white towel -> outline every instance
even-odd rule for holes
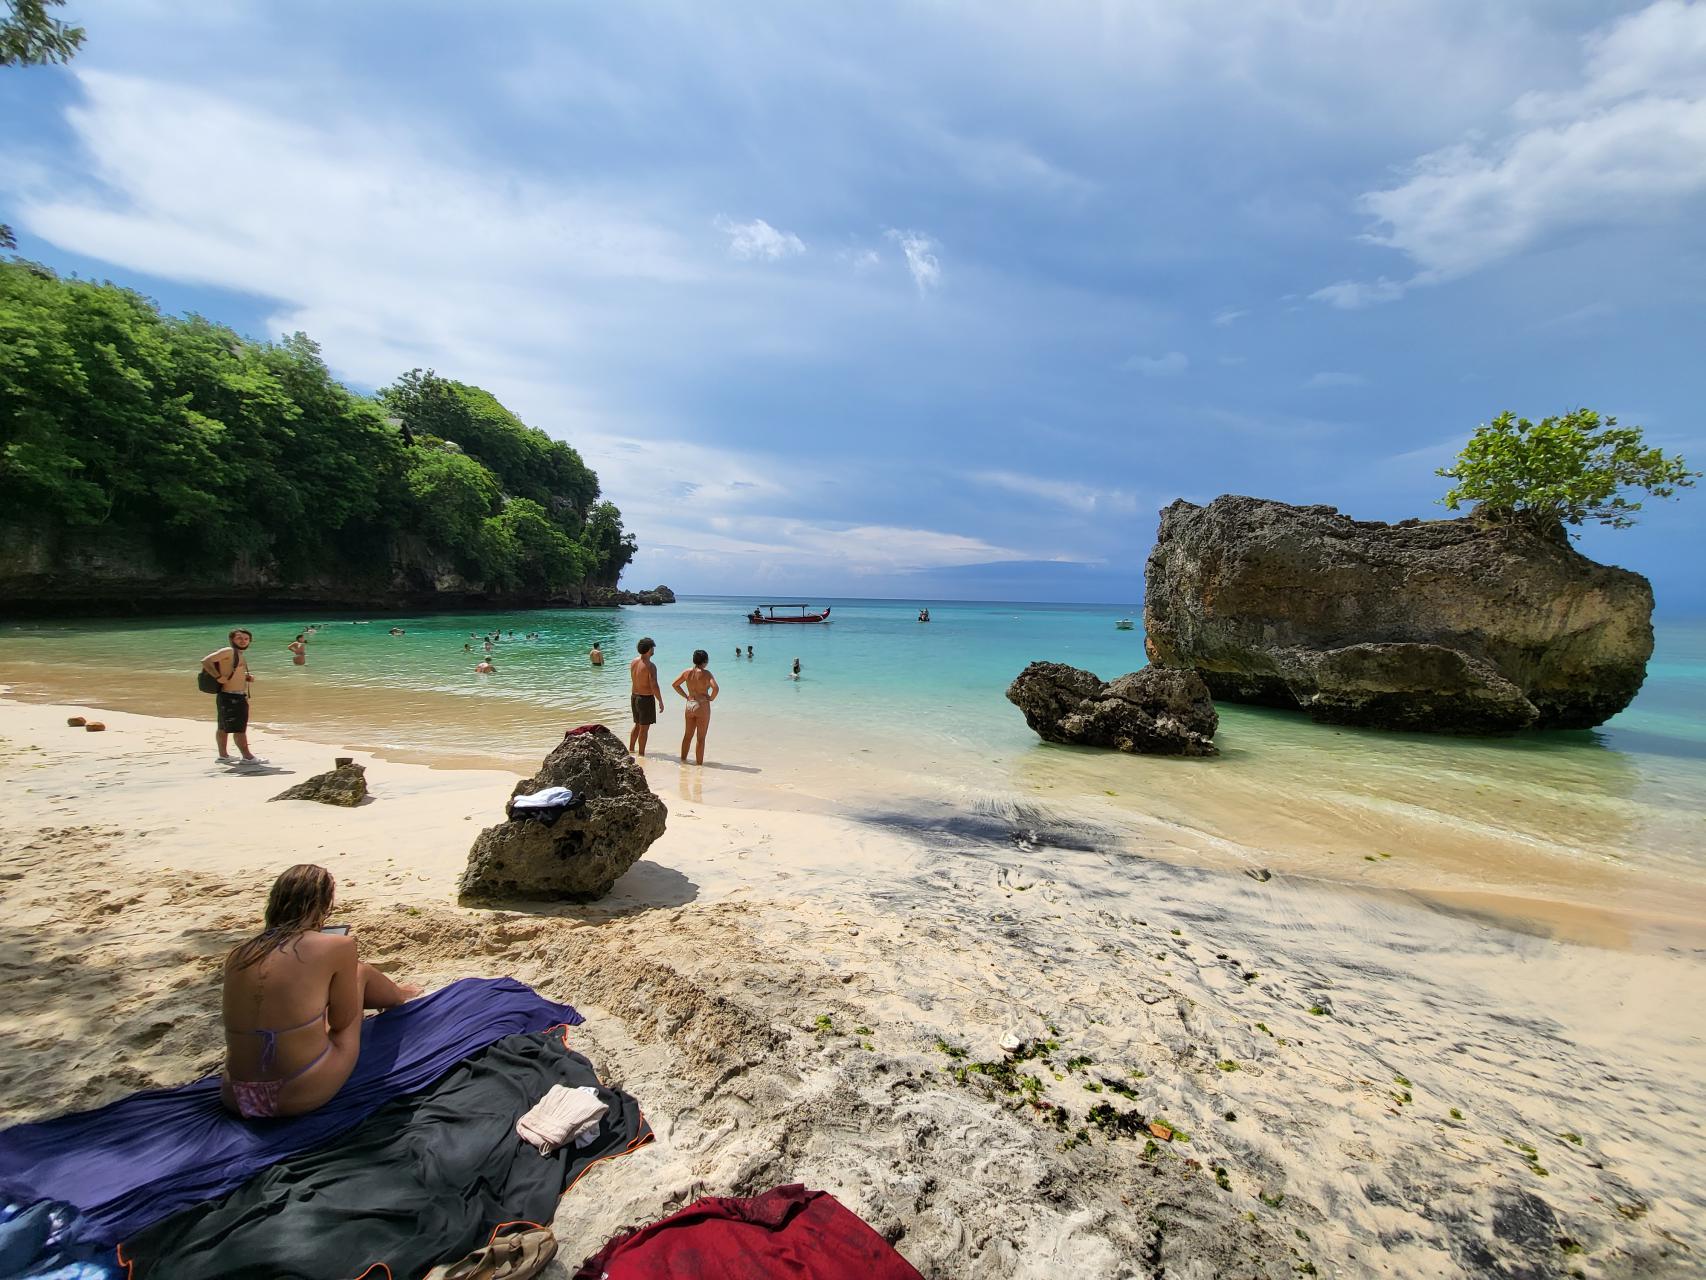
[[[520,1138],[536,1147],[542,1155],[551,1155],[559,1148],[572,1142],[584,1146],[594,1138],[608,1106],[599,1099],[595,1089],[585,1086],[572,1088],[555,1084],[546,1095],[518,1120],[516,1130]]]
[[[574,793],[569,787],[553,786],[529,795],[515,796],[512,802],[513,808],[520,809],[547,808],[556,807],[568,804],[574,799]]]

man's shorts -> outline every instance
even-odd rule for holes
[[[657,719],[656,708],[656,701],[653,695],[636,695],[631,695],[631,710],[634,724],[648,726],[656,723]]]
[[[247,695],[221,691],[216,694],[217,725],[219,732],[232,733],[246,733],[249,717],[249,699]]]

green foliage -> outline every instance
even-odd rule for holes
[[[81,27],[50,17],[47,9],[61,5],[64,0],[7,0],[7,16],[0,18],[0,66],[35,65],[69,62],[83,42],[86,33]]]
[[[1691,486],[1700,473],[1689,471],[1683,459],[1645,445],[1641,427],[1618,427],[1616,418],[1583,409],[1535,423],[1507,412],[1478,428],[1453,465],[1435,473],[1456,482],[1441,502],[1453,511],[1472,502],[1478,514],[1491,520],[1523,524],[1544,530],[1563,524],[1599,523],[1618,528],[1631,526],[1643,503],[1625,498],[1625,490],[1639,490],[1667,499],[1679,488]]]
[[[548,596],[591,582],[613,584],[635,549],[613,505],[597,502],[597,479],[572,449],[524,425],[485,391],[416,372],[375,400],[355,395],[332,378],[314,342],[299,333],[276,343],[255,343],[201,317],[164,317],[145,297],[114,286],[60,278],[33,263],[0,262],[0,511],[42,537],[120,535],[145,542],[165,563],[189,572],[223,572],[239,555],[291,582],[314,574],[385,580],[399,546],[421,543],[486,590]],[[400,406],[413,421],[413,447],[386,416]]]

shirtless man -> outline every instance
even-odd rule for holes
[[[240,762],[228,754],[228,736],[234,738],[244,764],[265,763],[251,752],[247,738],[250,702],[248,685],[254,680],[246,662],[246,652],[252,642],[252,634],[244,628],[228,633],[229,645],[213,652],[202,660],[201,667],[218,682],[220,688],[216,695],[216,740],[218,752],[216,763],[231,764]]]
[[[637,643],[638,657],[630,662],[631,686],[631,707],[634,724],[630,734],[629,749],[633,754],[644,757],[649,727],[656,722],[663,702],[656,667],[651,657],[656,645],[650,637],[644,637]]]
[[[594,641],[588,654],[591,665],[602,666],[604,662],[604,654],[599,643],[600,642]]]

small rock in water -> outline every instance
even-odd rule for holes
[[[1205,684],[1195,672],[1148,667],[1106,683],[1090,672],[1053,662],[1032,662],[1010,685],[1005,696],[1021,710],[1029,727],[1048,742],[1109,747],[1125,752],[1210,757],[1218,753],[1212,739],[1219,723]]]

